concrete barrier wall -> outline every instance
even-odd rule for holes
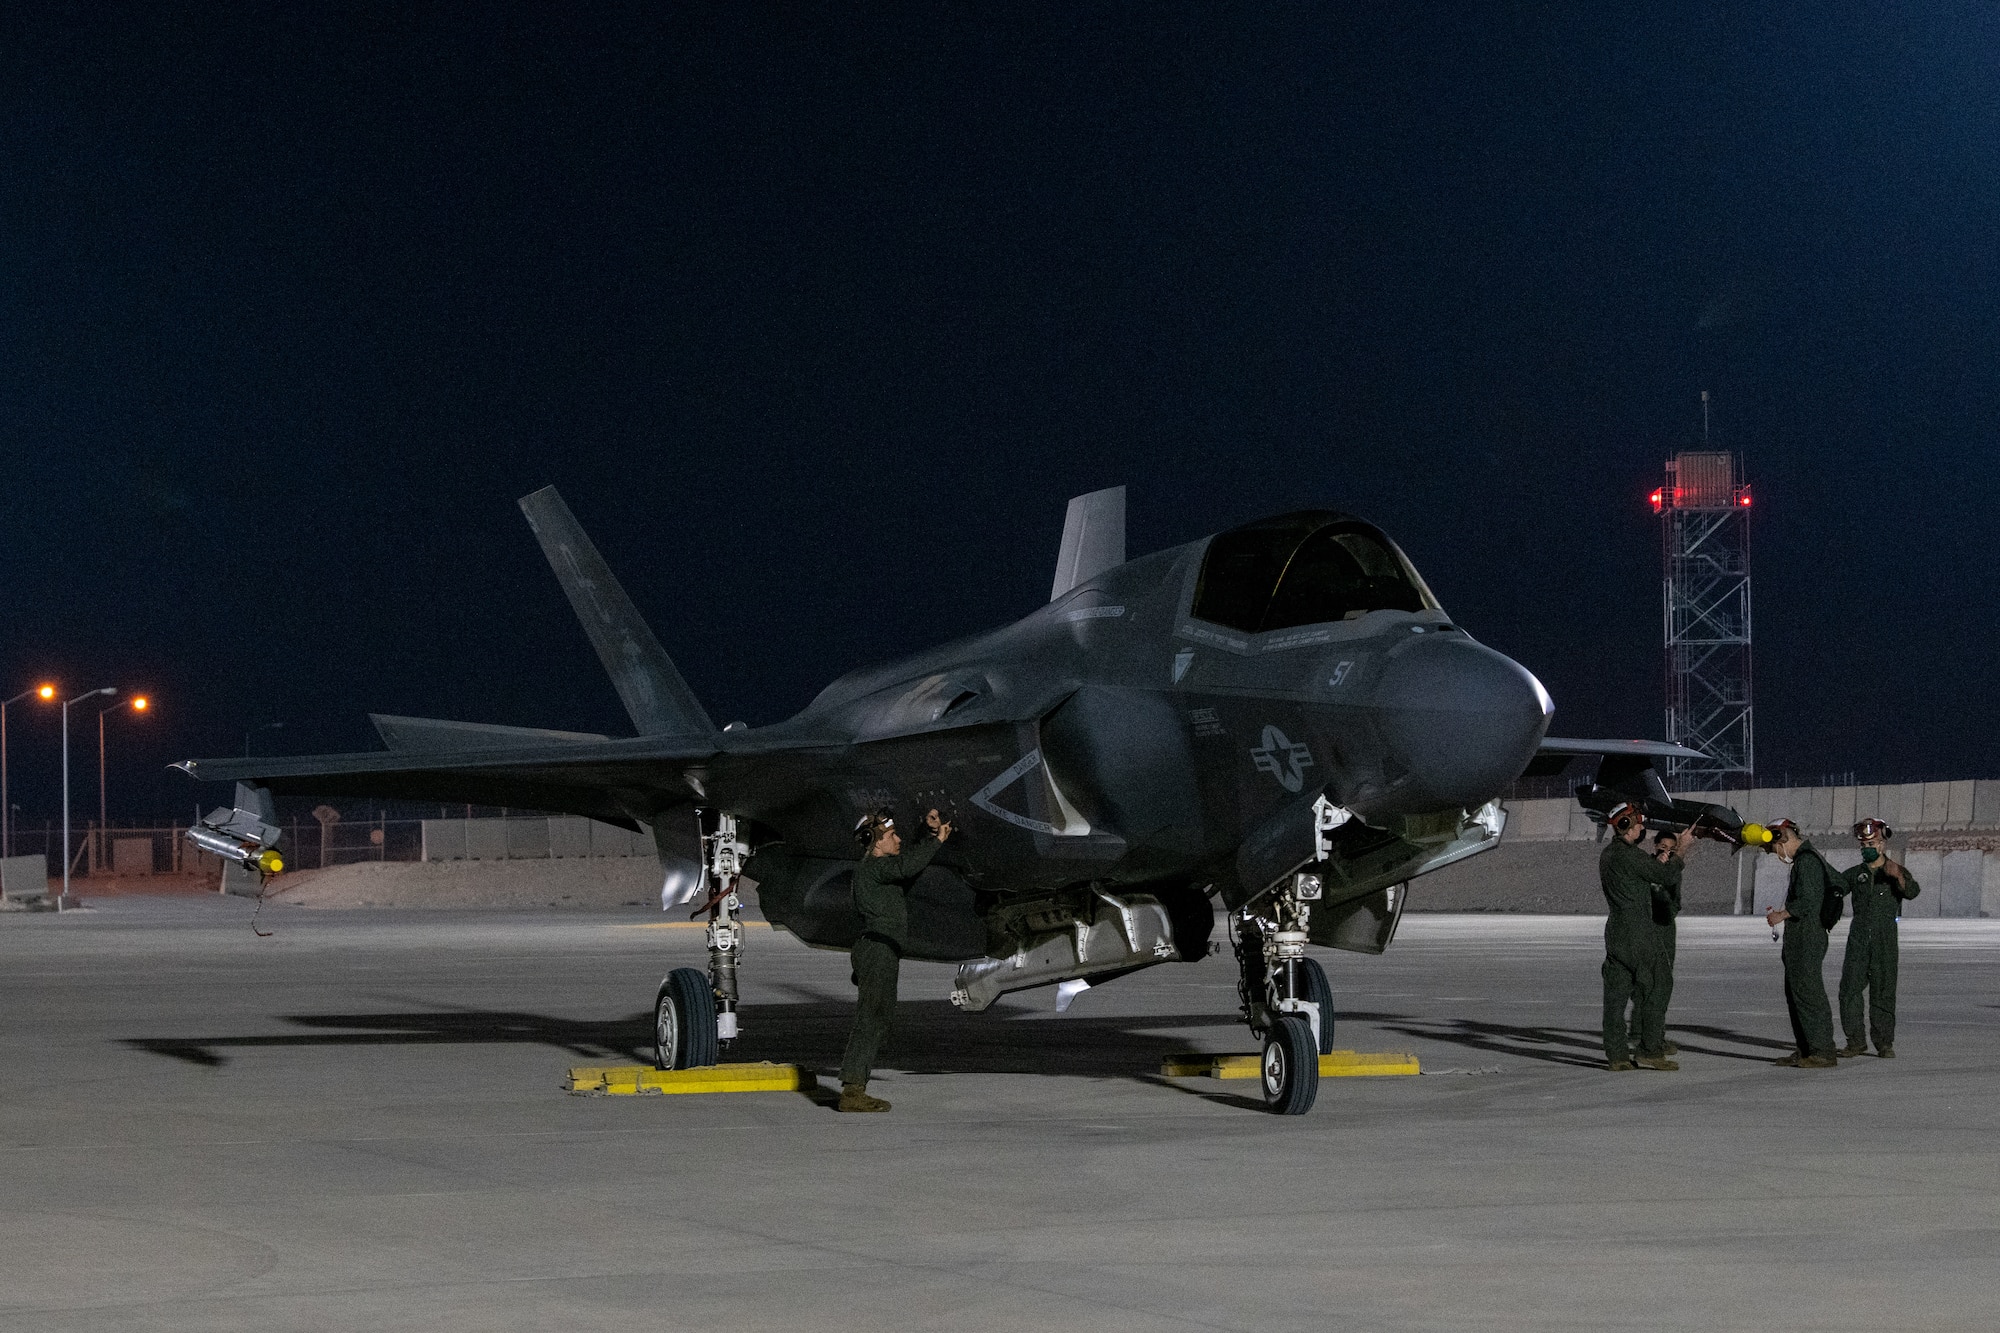
[[[17,856],[0,860],[0,897],[17,900],[27,900],[46,896],[49,882],[47,858],[40,854],[26,856]]]
[[[1977,850],[1960,850],[1943,853],[1943,869],[1940,874],[1939,915],[1946,917],[1976,917],[1982,914],[1982,907],[1985,854]]]
[[[655,855],[650,835],[579,817],[529,817],[422,820],[422,860],[427,861],[472,860],[531,860],[582,857],[626,857]]]
[[[1904,907],[1905,917],[2000,917],[2000,854],[1978,849],[1907,849],[1905,835],[2000,832],[2000,780],[1961,780],[1873,786],[1757,789],[1692,795],[1733,808],[1747,819],[1763,822],[1780,817],[1794,818],[1836,869],[1849,869],[1860,861],[1849,835],[1855,821],[1870,816],[1885,819],[1898,833],[1892,850],[1918,880],[1922,893]],[[1603,834],[1572,798],[1507,801],[1508,822],[1500,853],[1512,845],[1517,862],[1530,844],[1599,843]],[[1541,895],[1542,909],[1515,907],[1512,900],[1524,894],[1522,869],[1476,856],[1436,885],[1455,910],[1476,910],[1485,890],[1514,910],[1589,910],[1580,906],[1554,906],[1574,896],[1582,902],[1595,900],[1581,890]],[[1735,869],[1752,912],[1783,904],[1790,868],[1773,857],[1741,853]],[[1595,891],[1594,870],[1580,854],[1561,858],[1562,873],[1534,861],[1541,883],[1590,874],[1589,890]],[[1412,908],[1422,911],[1424,894],[1413,893]],[[1722,848],[1704,848],[1700,855],[1724,856]]]
[[[1847,833],[1860,818],[1875,817],[1886,820],[1899,834],[1983,830],[2000,831],[2000,780],[1959,781],[1844,787],[1769,788],[1713,793],[1689,793],[1694,798],[1729,806],[1747,819],[1760,822],[1785,816],[1795,820],[1807,834]],[[1573,799],[1567,797],[1506,802],[1509,840],[1596,839],[1597,830]]]
[[[1597,869],[1601,844],[1569,840],[1503,841],[1501,846],[1411,882],[1408,910],[1458,912],[1496,911],[1601,914],[1605,911]],[[1729,914],[1744,910],[1758,914],[1784,902],[1791,868],[1773,856],[1702,844],[1689,859],[1683,882],[1683,913],[1689,915]],[[1918,851],[1901,856],[1921,886],[1919,897],[1905,905],[1904,915],[1913,918],[2000,916],[2000,856],[1961,851]],[[1846,870],[1859,862],[1858,848],[1828,847],[1823,854],[1837,870]]]

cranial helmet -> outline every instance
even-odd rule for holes
[[[1883,821],[1876,818],[1866,818],[1855,824],[1852,831],[1857,840],[1876,837],[1886,841],[1894,836],[1894,830]]]
[[[1628,802],[1620,802],[1607,813],[1607,823],[1622,833],[1636,826],[1645,824],[1646,820],[1644,813]]]
[[[871,847],[884,833],[894,829],[895,822],[891,812],[879,808],[863,815],[854,828],[853,835],[856,841],[866,847]]]

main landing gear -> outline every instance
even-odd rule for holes
[[[750,847],[738,840],[735,817],[717,813],[711,832],[704,817],[702,839],[704,858],[703,887],[708,890],[706,901],[692,914],[692,920],[707,915],[708,971],[682,967],[669,973],[659,988],[655,1003],[655,1066],[662,1070],[713,1066],[739,1033],[737,973],[744,933],[737,884]]]
[[[1335,1019],[1330,986],[1319,962],[1305,956],[1310,905],[1321,897],[1322,885],[1317,875],[1304,872],[1289,876],[1252,906],[1242,908],[1232,917],[1232,941],[1239,966],[1239,991],[1244,1019],[1263,1042],[1261,1081],[1267,1106],[1276,1114],[1303,1115],[1315,1102],[1319,1080],[1319,1056],[1332,1052]]]

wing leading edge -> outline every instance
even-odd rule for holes
[[[1672,742],[1644,740],[1585,739],[1544,737],[1538,745],[1539,753],[1545,755],[1600,755],[1609,757],[1615,755],[1699,759],[1708,758],[1703,753]]]
[[[513,807],[581,815],[629,826],[649,808],[693,801],[699,794],[688,770],[714,755],[717,747],[707,742],[644,737],[621,740],[538,741],[501,747],[491,734],[479,737],[486,746],[416,751],[407,749],[331,755],[190,760],[174,766],[200,780],[248,782],[280,792],[359,796]]]

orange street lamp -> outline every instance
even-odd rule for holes
[[[12,698],[0,702],[0,857],[11,856],[12,805],[8,794],[7,775],[6,710],[8,706],[31,696],[46,702],[54,699],[56,692],[55,685],[46,683],[23,691]]]
[[[100,711],[98,717],[100,774],[100,817],[98,827],[97,859],[101,866],[104,859],[108,825],[106,814],[106,778],[105,715],[129,706],[135,713],[144,713],[149,706],[148,697],[141,695],[120,702]]]
[[[58,901],[57,908],[60,914],[69,895],[71,858],[70,847],[71,828],[70,813],[69,738],[68,720],[70,707],[92,697],[116,695],[117,687],[101,687],[63,702],[62,770],[63,847],[62,854],[62,894]]]

